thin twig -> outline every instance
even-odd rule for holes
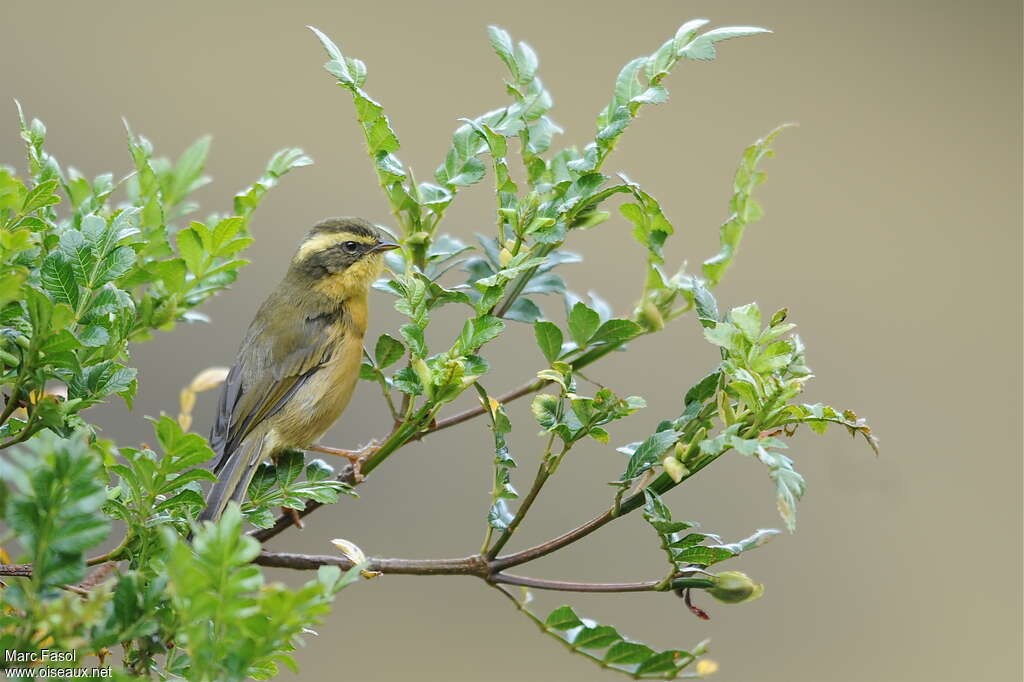
[[[481,405],[464,411],[443,419],[438,420],[434,425],[417,436],[414,440],[418,440],[425,436],[438,431],[464,422],[486,413],[489,408]],[[515,400],[526,395],[536,392],[542,389],[546,383],[542,380],[537,380],[525,384],[494,399],[498,402],[504,404]]]
[[[609,510],[585,523],[557,537],[535,546],[512,554],[494,557],[492,564],[499,570],[528,562],[544,556],[573,543],[605,525],[618,517]]]
[[[503,584],[522,586],[537,589],[568,592],[610,593],[653,591],[659,584],[661,580],[625,583],[594,583],[548,580],[501,573],[497,573],[490,578],[489,582]]]
[[[528,493],[519,506],[515,515],[487,553],[488,558],[494,558],[509,540],[523,520],[551,474],[549,467],[552,444],[555,436],[553,432],[548,441],[545,452],[533,483]]]

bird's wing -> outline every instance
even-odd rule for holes
[[[328,328],[337,320],[333,314],[304,315],[293,305],[274,306],[276,314],[272,320],[259,315],[250,328],[235,365],[230,371],[223,387],[210,441],[218,457],[213,469],[215,473],[223,467],[228,458],[254,429],[278,412],[288,400],[330,358],[335,346],[340,340],[337,334],[332,334]]]

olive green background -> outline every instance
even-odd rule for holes
[[[721,43],[718,62],[681,64],[668,81],[670,103],[646,109],[606,168],[626,172],[660,199],[678,229],[667,250],[670,264],[688,259],[693,269],[714,250],[736,162],[743,147],[784,120],[801,124],[780,136],[760,197],[768,216],[749,231],[739,259],[717,294],[725,307],[756,300],[768,311],[787,305],[809,347],[808,360],[818,375],[805,396],[867,415],[884,445],[881,459],[843,433],[799,434],[790,450],[809,483],[796,535],[785,535],[732,565],[767,583],[766,596],[754,603],[731,607],[700,598],[713,620],[697,621],[673,595],[535,595],[542,609],[565,603],[658,647],[685,647],[710,636],[721,680],[1020,680],[1021,604],[1021,8],[1015,2],[540,2],[42,3],[6,1],[0,9],[0,161],[22,163],[12,97],[49,125],[49,151],[88,174],[130,167],[120,117],[174,156],[200,133],[215,135],[204,208],[221,210],[281,146],[300,145],[318,162],[287,177],[255,216],[252,261],[234,289],[205,307],[214,324],[182,327],[134,350],[142,384],[134,413],[116,405],[94,413],[108,435],[127,445],[151,438],[142,416],[175,411],[178,389],[205,366],[229,364],[255,307],[276,282],[302,232],[323,216],[353,214],[388,223],[348,98],[320,68],[325,56],[305,25],[314,23],[369,66],[368,92],[384,104],[404,145],[399,155],[425,180],[442,158],[457,119],[503,105],[502,66],[489,50],[484,27],[497,22],[536,47],[566,143],[585,144],[621,64],[660,45],[687,18],[769,26],[776,34]],[[299,654],[303,680],[610,680],[617,677],[563,651],[475,578],[387,576],[345,591],[328,621]],[[328,538],[347,537],[375,556],[438,557],[473,553],[480,543],[491,456],[485,423],[475,422],[407,448],[360,487],[361,497],[315,514],[304,532],[288,532],[272,544],[279,550],[329,552]],[[683,389],[716,361],[691,318],[594,367],[590,375],[623,393],[643,393],[651,406],[613,429],[617,444],[645,436],[661,416],[677,414]],[[732,539],[778,523],[771,484],[761,466],[735,454],[667,498],[676,514]],[[604,508],[623,461],[613,449],[592,444],[573,452],[511,546],[524,546],[572,527]],[[519,570],[530,575],[581,580],[649,579],[664,571],[654,535],[632,516],[558,555]],[[570,241],[587,259],[563,271],[576,291],[599,290],[621,314],[631,310],[641,282],[642,253],[619,216]],[[495,393],[516,385],[542,366],[528,327],[518,325],[486,353],[496,367],[485,383]],[[388,422],[378,394],[366,383],[326,441],[351,446],[385,432]],[[490,178],[459,198],[444,227],[465,240],[494,224]],[[512,407],[517,485],[527,488],[541,445],[524,404]],[[401,323],[385,294],[373,293],[372,337]],[[438,345],[455,331],[453,315],[441,315],[431,330]],[[214,398],[201,397],[196,426],[205,432]],[[280,572],[273,577],[296,582],[308,576]]]

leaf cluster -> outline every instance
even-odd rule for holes
[[[65,170],[45,148],[46,128],[37,118],[28,122],[21,116],[21,134],[27,148],[28,174],[23,178],[9,167],[0,167],[0,384],[10,393],[0,417],[0,449],[25,440],[44,427],[66,436],[86,425],[78,413],[117,394],[130,405],[137,389],[136,370],[129,363],[129,343],[148,339],[156,329],[169,330],[179,321],[206,320],[196,309],[204,301],[231,284],[246,261],[238,256],[252,241],[247,222],[264,194],[288,170],[311,162],[299,149],[285,150],[275,155],[259,180],[235,198],[234,214],[182,223],[198,207],[189,197],[209,181],[204,171],[210,140],[202,137],[174,162],[155,155],[152,143],[126,129],[132,170],[117,182],[111,172],[89,179],[70,166]]]
[[[387,255],[388,273],[373,287],[390,295],[404,322],[365,348],[359,376],[378,387],[395,424],[354,472],[367,476],[402,447],[439,429],[485,414],[493,436],[493,466],[480,553],[462,560],[433,560],[425,572],[474,573],[502,592],[506,583],[576,591],[612,591],[608,587],[507,575],[503,570],[545,555],[639,508],[670,563],[661,580],[611,584],[615,591],[678,592],[695,614],[707,616],[689,600],[698,589],[728,604],[750,601],[764,590],[744,574],[713,568],[775,537],[768,528],[732,544],[673,517],[666,494],[729,452],[760,461],[770,477],[781,517],[792,532],[806,483],[783,449],[802,423],[819,434],[835,423],[877,445],[868,425],[854,413],[798,400],[812,375],[786,309],[764,317],[756,302],[721,311],[713,291],[736,259],[746,229],[764,214],[754,197],[780,127],[745,148],[738,164],[717,251],[695,272],[666,265],[666,244],[678,230],[658,200],[627,175],[607,170],[612,154],[645,106],[668,101],[667,78],[681,63],[712,61],[722,40],[766,32],[750,26],[705,30],[706,20],[686,22],[653,53],[629,61],[616,76],[587,145],[558,147],[553,97],[543,84],[536,52],[498,27],[488,29],[489,42],[506,73],[502,100],[482,114],[460,119],[430,180],[421,182],[400,158],[400,139],[382,104],[369,96],[367,66],[313,28],[329,58],[324,68],[353,100],[356,121],[402,248]],[[249,221],[265,195],[290,170],[311,162],[298,148],[276,153],[256,182],[235,195],[229,210],[198,220],[194,192],[209,181],[204,172],[210,141],[202,137],[174,161],[156,155],[151,142],[127,129],[130,171],[118,180],[110,173],[88,179],[48,154],[44,124],[20,118],[28,171],[0,167],[0,440],[4,519],[32,572],[1,592],[0,644],[27,651],[49,646],[102,656],[120,643],[123,679],[235,680],[273,677],[281,666],[296,668],[292,654],[309,628],[322,620],[337,592],[369,569],[359,548],[339,540],[354,568],[345,575],[329,564],[298,590],[267,582],[253,561],[269,558],[242,525],[280,529],[279,507],[299,512],[354,492],[328,464],[291,451],[259,466],[242,505],[231,504],[218,522],[194,526],[213,453],[205,439],[188,431],[191,417],[152,419],[156,447],[123,447],[99,438],[81,411],[120,394],[130,405],[138,385],[129,347],[181,322],[205,320],[197,307],[235,281],[253,238]],[[691,311],[706,341],[705,375],[680,395],[678,408],[652,418],[647,438],[617,447],[619,423],[647,407],[644,398],[596,380],[591,368],[613,351],[640,354],[645,339]],[[608,509],[589,523],[521,553],[501,554],[574,446],[588,440],[608,453]],[[573,653],[640,680],[703,676],[706,645],[660,651],[625,637],[616,628],[582,618],[566,605],[541,618],[529,608],[527,594],[516,607]],[[512,456],[513,424],[501,400],[483,386],[497,357],[492,344],[517,324],[532,326],[534,370],[531,382],[505,396],[529,396],[540,439],[537,473],[528,489],[516,483],[522,455]],[[630,234],[644,268],[633,310],[617,313],[597,293],[575,294],[565,275],[580,259],[568,242],[617,225]],[[489,174],[493,180],[494,211],[473,245],[441,230],[449,208],[464,192],[477,191]],[[472,386],[482,407],[439,420],[440,413]],[[114,521],[124,537],[110,552],[87,559],[85,553],[105,539]],[[433,324],[444,307],[460,321],[451,328]],[[87,565],[117,566],[112,575],[86,574]]]

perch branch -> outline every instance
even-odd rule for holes
[[[618,583],[597,583],[551,580],[507,574],[495,570],[496,564],[482,555],[445,559],[416,559],[370,558],[367,562],[367,570],[387,574],[416,575],[469,575],[478,577],[492,584],[506,584],[562,592],[610,593],[661,591],[664,580]],[[301,570],[313,570],[325,565],[334,565],[346,570],[356,565],[344,556],[268,552],[262,551],[253,562],[260,566]],[[687,587],[710,587],[711,581],[701,578],[680,578],[673,582],[673,587],[680,583]]]
[[[486,407],[480,406],[465,410],[449,417],[441,419],[426,429],[409,438],[406,442],[419,440],[428,435],[436,432],[465,422],[485,413]],[[276,518],[273,526],[251,532],[250,535],[262,543],[267,541],[289,528],[294,526],[294,517],[290,514],[282,514]],[[539,380],[535,380],[510,391],[496,398],[501,403],[507,403],[540,390],[546,382]],[[352,465],[346,465],[337,476],[337,480],[352,486],[358,485]],[[304,518],[324,504],[308,500],[304,509],[297,511],[299,519]]]

